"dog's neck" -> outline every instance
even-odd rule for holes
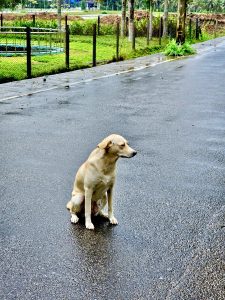
[[[99,162],[100,168],[101,168],[104,174],[113,173],[116,167],[116,163],[119,157],[106,152],[100,157]]]

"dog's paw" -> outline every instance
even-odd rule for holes
[[[98,215],[104,218],[109,219],[108,214],[102,211],[101,212],[100,210]]]
[[[71,217],[71,223],[72,223],[76,224],[79,220],[79,218],[74,214],[72,214]]]
[[[85,225],[87,229],[93,230],[94,229],[94,225],[90,222],[87,222],[89,223],[85,223],[87,224]]]
[[[110,224],[117,225],[118,223],[117,219],[113,216],[114,217],[111,217],[109,218]]]

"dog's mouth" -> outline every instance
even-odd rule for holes
[[[133,157],[138,153],[135,151],[133,152],[129,155],[122,155],[124,154],[119,155],[119,157],[124,158],[132,158]]]

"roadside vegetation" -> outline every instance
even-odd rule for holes
[[[164,54],[168,56],[182,56],[191,55],[196,53],[195,49],[187,42],[186,42],[183,44],[178,44],[175,39],[172,39],[167,45],[165,49]]]
[[[120,36],[119,45],[119,56],[116,58],[116,25],[120,18],[118,15],[107,15],[101,16],[100,28],[100,32],[97,38],[97,64],[103,64],[120,60],[124,60],[159,52],[163,52],[169,56],[180,56],[194,54],[191,44],[198,42],[204,41],[225,35],[225,19],[224,15],[202,14],[193,14],[189,15],[186,23],[186,43],[180,43],[175,40],[177,21],[176,14],[171,13],[168,15],[166,35],[163,30],[159,39],[161,17],[163,13],[157,12],[153,13],[151,22],[151,34],[147,37],[147,29],[149,25],[149,11],[137,11],[134,13],[135,41],[135,50],[132,46],[132,41],[129,40],[129,30],[128,25],[124,36]],[[40,76],[84,68],[92,67],[93,25],[97,19],[85,20],[76,15],[68,14],[68,22],[70,29],[70,45],[69,68],[66,67],[65,60],[65,53],[53,54],[48,54],[37,56],[32,56],[31,60],[32,66],[32,77]],[[47,12],[36,14],[35,25],[31,14],[4,14],[4,26],[17,27],[23,27],[50,28],[57,29],[57,14]],[[0,56],[0,82],[25,79],[27,75],[26,72],[26,56],[20,56],[6,57]],[[25,34],[16,35],[7,34],[7,44],[13,44],[18,43],[25,44]],[[4,28],[0,33],[0,44],[4,44],[6,40],[6,35],[4,35]],[[199,35],[196,39],[196,18],[198,18],[199,24]],[[33,45],[39,44],[37,38],[33,34],[32,39]],[[63,15],[62,20],[62,29],[65,25],[65,20]],[[192,27],[190,32],[189,23],[190,18],[192,21]],[[217,23],[213,22],[217,19]]]

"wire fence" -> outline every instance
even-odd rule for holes
[[[140,35],[140,29],[136,28],[136,32],[133,41],[129,41],[127,36],[122,38],[120,35],[120,23],[115,24],[114,34],[108,35],[101,34],[100,22],[93,24],[92,31],[92,35],[82,35],[72,34],[70,26],[66,23],[64,29],[60,31],[50,28],[28,27],[8,27],[4,26],[0,27],[0,83],[9,81],[18,80],[51,74],[88,67],[90,67],[105,63],[143,55],[147,55],[162,50],[169,40],[162,38],[162,29],[163,23],[161,18],[158,23],[158,29],[156,28],[152,37],[149,41],[149,32],[146,26],[146,31]],[[201,23],[197,20],[188,19],[187,22],[187,35],[190,39],[194,38],[199,39],[201,32]],[[173,26],[169,26],[168,34],[170,39],[176,37],[176,27],[174,27],[175,22],[173,22]],[[213,20],[214,28],[218,25]]]
[[[65,33],[54,29],[43,28],[15,27],[1,27],[0,34],[0,82],[3,82],[13,80],[18,80],[32,77],[32,67],[34,67],[33,77],[39,75],[35,71],[35,57],[40,56],[50,56],[56,54],[64,53],[64,45]],[[42,74],[42,73],[39,69],[39,73]]]

